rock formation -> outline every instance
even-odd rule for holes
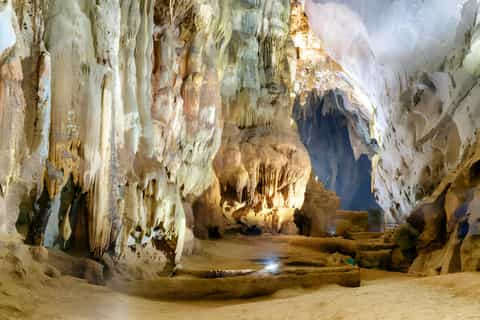
[[[474,35],[476,31],[478,4],[474,1],[453,1],[446,4],[416,1],[411,4],[358,3],[348,0],[331,3],[309,0],[306,4],[306,11],[311,18],[312,29],[321,40],[327,54],[341,66],[343,74],[354,87],[351,91],[363,107],[372,125],[370,129],[371,136],[378,142],[378,155],[373,158],[373,186],[379,203],[385,210],[391,222],[402,222],[421,199],[429,195],[446,175],[462,163],[463,156],[474,140],[475,130],[479,127],[476,103],[476,76],[471,67],[476,48]],[[369,12],[377,12],[374,18]],[[343,28],[342,22],[346,23],[347,28]],[[398,25],[405,28],[393,28]]]
[[[300,211],[295,214],[295,222],[299,228],[299,233],[303,235],[320,237],[328,236],[332,236],[336,234],[336,226],[334,222],[334,218],[337,210],[340,206],[341,201],[333,191],[327,190],[319,180],[312,174],[309,180],[305,194],[305,199],[304,204]]]
[[[2,125],[3,137],[0,152],[2,164],[2,228],[4,232],[13,233],[21,202],[30,208],[25,220],[30,221],[29,239],[36,244],[69,246],[72,235],[87,240],[89,252],[100,257],[109,248],[120,254],[127,245],[146,244],[151,238],[168,243],[177,258],[181,256],[186,230],[182,200],[190,195],[198,195],[211,184],[214,176],[211,162],[219,147],[221,136],[221,104],[218,71],[223,39],[217,39],[214,31],[222,21],[212,20],[212,16],[221,17],[219,5],[206,5],[193,17],[193,4],[186,1],[171,1],[169,6],[159,1],[80,1],[8,1],[2,10],[2,22],[15,40],[2,53]],[[87,233],[75,228],[87,228]]]
[[[222,145],[215,159],[214,166],[219,182],[220,189],[210,189],[209,192],[221,192],[220,201],[221,210],[204,210],[202,204],[197,204],[196,208],[208,215],[207,211],[222,212],[226,226],[258,227],[270,232],[279,232],[285,222],[292,221],[294,209],[302,207],[305,188],[310,174],[310,160],[291,119],[293,78],[291,72],[293,62],[295,58],[289,32],[290,12],[290,1],[240,1],[233,4],[231,12],[234,22],[231,28],[232,38],[227,49],[226,65],[222,85],[222,100],[225,125],[223,132]]]
[[[190,252],[194,228],[200,234],[210,228],[239,223],[278,232],[284,223],[292,220],[295,208],[301,207],[310,171],[310,160],[291,119],[293,78],[291,72],[296,59],[289,32],[290,0],[232,1],[207,0],[135,1],[103,0],[94,2],[79,0],[21,1],[9,0],[2,2],[0,10],[0,125],[2,136],[0,143],[0,227],[3,234],[16,235],[18,228],[29,243],[68,250],[85,248],[92,256],[101,257],[107,251],[116,257],[124,256],[128,247],[138,250],[147,247],[157,247],[171,261],[180,259],[182,252]]]
[[[373,187],[377,201],[385,211],[389,222],[396,223],[408,221],[408,225],[400,231],[404,253],[411,257],[412,243],[419,255],[411,270],[429,273],[450,272],[456,270],[476,270],[475,229],[470,229],[470,216],[475,216],[474,191],[477,183],[466,178],[475,170],[473,155],[478,147],[477,138],[479,124],[478,51],[478,1],[453,1],[446,3],[431,1],[414,1],[410,3],[357,2],[348,0],[327,3],[321,0],[307,0],[306,7],[312,29],[321,40],[326,53],[341,66],[341,72],[352,86],[350,91],[363,107],[371,124],[370,134],[378,143],[377,155],[373,157]],[[451,217],[458,211],[464,222],[452,221]],[[465,236],[465,240],[453,234],[459,230]],[[457,252],[460,245],[462,254]]]
[[[476,142],[470,149],[463,160],[463,164],[455,171],[450,173],[435,190],[432,195],[428,198],[411,214],[407,220],[409,226],[414,229],[416,249],[418,255],[410,268],[411,272],[433,275],[464,271],[475,271],[480,270],[479,213],[479,179],[480,141],[478,137]]]
[[[397,238],[411,240],[396,253],[411,260],[418,253],[413,269],[430,272],[478,269],[477,252],[478,145],[479,111],[479,6],[476,0],[456,0],[440,6],[431,1],[413,1],[411,5],[370,2],[316,0],[97,0],[5,0],[0,2],[0,234],[12,236],[22,235],[31,244],[85,252],[99,259],[107,252],[117,259],[134,251],[137,258],[161,251],[171,266],[195,247],[194,233],[199,237],[217,237],[230,228],[276,232],[291,230],[294,211],[302,207],[311,169],[309,155],[301,140],[291,113],[296,100],[295,118],[304,133],[303,120],[318,114],[342,120],[341,131],[327,137],[347,146],[334,155],[328,150],[309,149],[310,153],[325,152],[321,162],[336,161],[321,178],[341,170],[345,173],[344,187],[337,190],[338,178],[325,182],[351,205],[356,194],[375,195],[376,202],[385,210],[389,223],[409,222]],[[362,158],[372,162],[372,187],[358,181],[357,161]],[[335,208],[338,200],[332,194],[325,206]],[[391,30],[393,22],[402,22],[402,28]],[[320,139],[321,130],[305,139]],[[315,211],[310,221],[324,218]],[[311,101],[322,99],[322,110]],[[319,190],[313,184],[307,198]],[[351,186],[358,183],[363,194]],[[372,22],[374,10],[380,18]],[[402,14],[410,18],[397,21]],[[321,171],[314,158],[313,167]]]

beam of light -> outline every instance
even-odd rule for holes
[[[278,262],[274,261],[270,261],[268,262],[267,262],[263,270],[268,273],[274,274],[279,273],[280,265]]]
[[[330,226],[329,228],[328,226],[328,231],[327,231],[329,235],[333,237],[334,236],[336,235],[336,228],[334,226]]]

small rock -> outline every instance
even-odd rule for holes
[[[330,266],[339,266],[343,265],[345,260],[350,257],[341,254],[337,252],[332,254],[327,257],[327,265]]]
[[[100,285],[105,285],[105,281],[103,272],[104,266],[101,264],[97,262],[90,259],[85,259],[85,264],[84,279],[86,279],[89,284]]]
[[[391,266],[392,254],[392,250],[386,249],[385,250],[365,251],[357,251],[356,259],[361,267],[370,268],[374,268],[387,269]]]
[[[14,272],[20,279],[25,280],[27,277],[27,272],[23,265],[23,263],[16,263]]]
[[[31,247],[30,250],[32,256],[35,261],[42,263],[44,263],[48,261],[48,251],[45,247],[41,246],[33,246],[35,247]]]
[[[290,235],[297,235],[299,234],[299,230],[295,223],[292,221],[288,221],[282,225],[280,232],[281,234]]]
[[[115,272],[116,272],[115,263],[111,255],[107,254],[104,254],[103,258],[102,256],[102,263],[104,266],[103,272],[104,276],[104,278],[108,279],[112,278]]]
[[[111,255],[107,254],[104,254],[102,258],[102,262],[103,264],[107,269],[114,270],[115,266],[115,263]]]
[[[400,271],[407,272],[409,267],[412,262],[411,259],[407,259],[400,248],[394,248],[392,251],[392,258],[391,269],[396,271]]]
[[[44,271],[45,275],[46,275],[51,278],[57,278],[61,277],[61,272],[57,269],[54,267],[50,265],[47,265]]]

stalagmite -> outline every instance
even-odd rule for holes
[[[115,243],[115,255],[122,255],[133,232],[138,229],[142,236],[134,246],[142,243],[144,237],[148,239],[167,237],[174,243],[177,260],[181,257],[186,226],[182,203],[188,195],[200,195],[210,184],[213,178],[211,163],[220,143],[221,134],[220,103],[216,42],[212,32],[217,25],[202,22],[200,15],[195,23],[187,13],[199,6],[205,14],[219,9],[218,5],[180,2],[174,3],[168,19],[163,20],[164,8],[161,2],[148,0],[136,1],[105,0],[94,3],[70,0],[26,3],[17,0],[2,7],[0,23],[2,28],[1,57],[2,76],[0,93],[3,136],[12,136],[10,140],[2,139],[1,160],[2,164],[2,211],[12,211],[12,217],[2,214],[2,230],[13,233],[20,200],[29,194],[38,209],[30,221],[45,221],[45,226],[32,227],[31,238],[49,239],[45,245],[56,246],[60,237],[67,241],[80,220],[88,226],[89,251],[98,258]],[[188,79],[196,79],[197,98],[193,103],[181,84]],[[209,69],[195,68],[191,59],[196,52],[208,52],[197,56],[200,64],[208,60]],[[28,75],[36,77],[37,81],[25,80],[25,102],[21,86],[23,67]],[[27,124],[35,127],[24,137],[22,132],[24,117]],[[22,30],[16,27],[16,15],[22,18]],[[87,203],[85,208],[78,205],[78,199],[83,196]],[[17,108],[24,108],[28,104],[28,113],[13,111]],[[192,45],[189,41],[195,37],[204,39]],[[72,196],[65,196],[70,188],[77,190]],[[152,230],[164,228],[164,233],[156,232],[152,237]],[[44,185],[48,191],[48,200],[43,194]],[[223,47],[229,39],[219,40]],[[21,145],[26,138],[29,145]],[[27,62],[20,66],[21,59]]]
[[[266,318],[291,319],[399,319],[478,318],[480,251],[480,0],[4,0],[0,0],[0,319],[60,318],[105,319],[155,318],[208,319]],[[246,304],[239,299],[265,297]]]
[[[140,255],[154,247],[174,264],[179,262],[183,252],[192,252],[193,234],[203,238],[221,236],[227,230],[278,233],[293,229],[294,212],[302,208],[312,169],[310,157],[298,134],[298,126],[306,144],[311,146],[313,126],[302,127],[306,117],[338,119],[345,134],[351,163],[368,158],[371,204],[380,204],[391,224],[405,222],[409,212],[429,199],[443,199],[437,192],[454,173],[465,169],[465,161],[475,147],[475,135],[478,130],[478,2],[458,0],[443,6],[432,1],[414,2],[417,12],[401,3],[378,7],[386,14],[375,23],[365,11],[373,10],[378,3],[361,5],[353,1],[222,0],[104,0],[94,1],[72,0],[2,1],[0,11],[0,233],[17,236],[17,220],[24,224],[20,233],[30,244],[81,251],[86,255],[119,261],[134,251]],[[453,188],[445,188],[446,220],[451,220],[462,201],[472,200]],[[336,177],[348,169],[346,161],[328,167],[328,175]],[[312,97],[322,97],[320,113],[313,112]],[[405,31],[387,28],[389,20],[401,23]],[[399,39],[394,44],[384,31],[392,31]],[[334,189],[341,183],[335,178],[326,185]],[[400,12],[411,18],[404,23]],[[350,182],[357,181],[353,168]],[[406,64],[418,55],[416,63]]]

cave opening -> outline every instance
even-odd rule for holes
[[[351,141],[358,139],[367,151],[370,147],[371,137],[357,137],[355,129],[359,129],[366,124],[356,115],[348,111],[344,106],[350,103],[340,90],[330,90],[320,97],[313,93],[309,95],[306,103],[302,106],[297,99],[294,109],[294,115],[300,136],[310,155],[314,173],[326,188],[336,192],[341,199],[341,208],[345,210],[359,210],[380,209],[372,191],[372,172],[371,153],[356,154]]]
[[[480,37],[480,0],[34,0],[0,0],[0,319],[215,319],[399,319],[478,318],[480,307],[475,299],[480,295]]]

